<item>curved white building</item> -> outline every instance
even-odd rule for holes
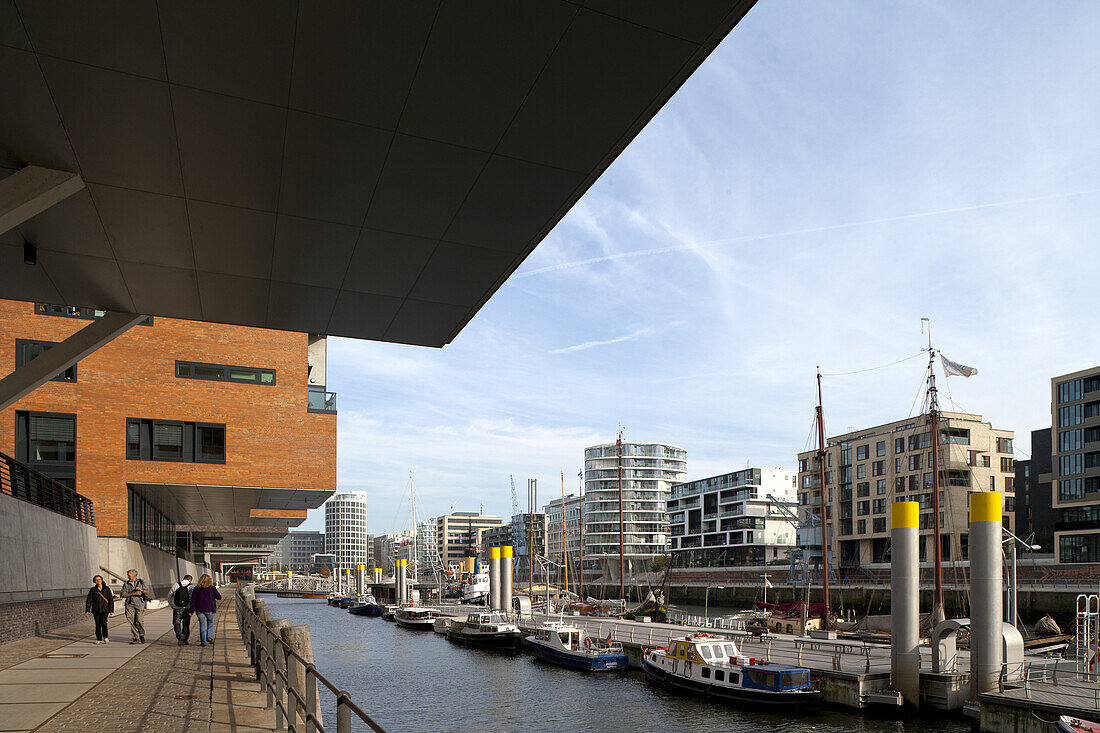
[[[358,564],[368,564],[371,553],[367,528],[367,503],[366,494],[360,492],[336,493],[324,504],[325,512],[325,531],[324,540],[325,552],[336,556],[337,567],[333,570],[354,570]]]
[[[605,577],[619,579],[619,468],[621,463],[623,496],[623,550],[626,574],[646,572],[650,560],[667,552],[668,519],[666,507],[672,485],[682,483],[686,477],[686,450],[665,444],[623,442],[620,450],[616,442],[585,448],[584,480],[585,488],[583,507],[585,562],[587,567],[598,566]]]

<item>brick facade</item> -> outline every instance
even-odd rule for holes
[[[156,317],[152,326],[137,325],[78,363],[76,383],[48,382],[0,414],[0,451],[14,456],[15,410],[76,413],[76,490],[94,501],[99,536],[124,537],[127,533],[127,482],[334,490],[336,485],[336,415],[307,412],[307,334]],[[126,460],[126,430],[127,417],[222,423],[226,425],[226,463],[220,464]],[[60,342],[91,321],[35,313],[33,302],[0,301],[0,375],[15,369],[15,338]],[[207,381],[175,377],[175,360],[276,369],[275,385]]]
[[[84,619],[85,597],[49,599],[14,603],[0,604],[0,644],[32,636],[41,635],[54,629],[76,623]]]

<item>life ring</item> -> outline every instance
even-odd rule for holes
[[[1100,649],[1094,646],[1089,648],[1086,654],[1087,664],[1088,662],[1088,672],[1091,673],[1095,671],[1100,660]]]
[[[584,640],[584,646],[587,650],[592,648],[592,643],[590,638],[586,636]]]

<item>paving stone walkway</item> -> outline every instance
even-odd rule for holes
[[[171,628],[171,610],[163,609],[146,613],[147,645],[130,645],[126,618],[113,619],[109,629],[118,637],[107,645],[95,645],[90,624],[78,624],[47,635],[0,646],[0,731],[37,731],[41,733],[225,733],[231,731],[264,732],[273,730],[274,714],[265,708],[266,696],[260,694],[235,620],[232,588],[218,608],[216,644],[199,647],[197,623],[192,620],[191,645],[178,646]]]

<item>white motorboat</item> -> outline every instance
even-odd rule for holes
[[[398,624],[407,628],[426,630],[433,630],[435,622],[441,613],[438,609],[415,606],[402,606],[395,611],[394,619]]]
[[[537,656],[545,661],[569,667],[590,671],[605,671],[624,670],[628,668],[628,658],[621,645],[608,639],[603,640],[590,637],[584,629],[561,622],[548,621],[543,623],[536,629],[534,634],[525,638],[526,642],[532,646]]]
[[[485,648],[517,650],[523,636],[517,625],[511,623],[503,613],[496,611],[469,613],[464,624],[454,624],[447,632],[447,638],[451,641],[465,645]]]

